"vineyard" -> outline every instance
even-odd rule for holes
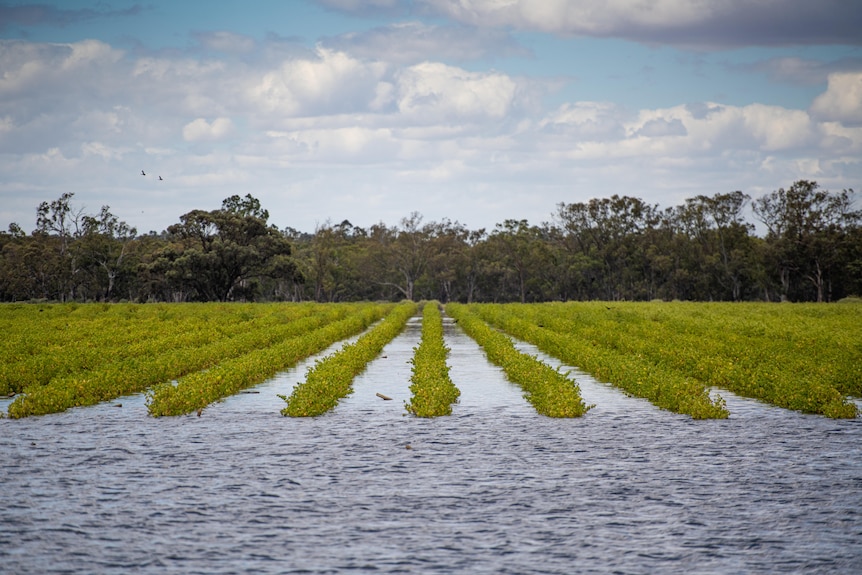
[[[500,367],[538,413],[551,417],[580,417],[589,411],[576,382],[566,373],[516,349],[516,341],[528,342],[566,365],[574,366],[630,395],[645,398],[661,408],[697,419],[726,418],[729,413],[720,395],[723,390],[791,410],[837,418],[855,418],[859,411],[851,398],[862,396],[862,305],[654,303],[449,304],[404,302],[400,303],[158,304],[8,304],[0,306],[0,327],[6,335],[0,344],[0,395],[10,399],[7,417],[16,418],[53,413],[146,392],[148,412],[154,417],[199,413],[208,405],[260,383],[347,338],[358,336],[358,340],[317,361],[279,408],[284,416],[305,417],[323,415],[352,391],[351,382],[401,332],[410,316],[422,315],[422,340],[414,351],[406,412],[420,418],[450,415],[460,393],[450,380],[441,310],[482,347],[488,360]]]

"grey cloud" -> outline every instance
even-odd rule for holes
[[[431,26],[416,22],[404,22],[361,32],[345,34],[323,40],[324,45],[341,50],[348,50],[353,54],[366,58],[378,59],[405,64],[431,60],[463,61],[514,56],[531,57],[532,53],[518,42],[507,32],[501,30],[463,26]]]
[[[139,14],[145,10],[141,5],[136,4],[129,8],[122,10],[95,10],[91,9],[67,10],[44,4],[27,4],[10,6],[6,4],[0,4],[0,32],[4,31],[14,25],[30,27],[35,26],[52,26],[61,27],[79,22],[103,18],[108,18],[132,16]]]
[[[255,49],[255,41],[250,37],[226,31],[217,31],[213,32],[193,32],[192,36],[206,49],[229,54],[236,53],[240,54],[250,52]]]
[[[402,16],[406,14],[410,11],[410,3],[405,0],[316,0],[317,3],[329,9],[346,13],[357,16],[376,16],[380,15],[397,16]]]
[[[706,119],[714,113],[721,112],[723,108],[721,106],[700,102],[696,102],[692,103],[689,103],[685,105],[686,110],[696,119],[701,120]]]
[[[679,136],[686,136],[688,132],[680,119],[676,118],[669,121],[665,119],[654,119],[645,123],[643,127],[634,134],[635,136],[654,137]]]
[[[478,26],[488,26],[540,31],[562,35],[575,35],[618,38],[658,45],[673,45],[695,49],[726,49],[747,46],[818,45],[862,45],[862,3],[848,0],[775,0],[768,2],[751,2],[747,0],[728,0],[721,2],[701,2],[697,0],[683,0],[654,4],[645,3],[635,10],[631,3],[611,0],[600,6],[590,0],[571,0],[548,6],[526,0],[514,0],[504,3],[487,0],[476,0],[468,4],[455,0],[417,0],[424,9],[444,17]]]
[[[823,61],[789,57],[787,58],[775,58],[736,68],[746,72],[765,73],[773,81],[802,86],[814,86],[827,83],[828,75],[835,72],[862,71],[862,58],[845,58],[833,61]]]

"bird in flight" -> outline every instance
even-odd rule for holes
[[[141,174],[142,176],[146,176],[145,172],[143,171],[145,170],[141,170]]]
[[[163,181],[163,179],[160,175],[159,177],[159,180],[162,181]]]

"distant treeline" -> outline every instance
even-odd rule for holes
[[[445,302],[530,302],[565,300],[831,301],[862,293],[862,211],[853,209],[854,190],[822,191],[816,182],[802,180],[752,201],[742,191],[690,198],[677,207],[662,209],[637,198],[616,196],[579,203],[559,203],[551,221],[533,226],[525,220],[507,220],[490,230],[470,230],[456,221],[427,222],[416,212],[391,227],[381,223],[364,229],[347,222],[323,224],[311,234],[269,225],[269,214],[252,195],[227,197],[219,210],[192,210],[161,233],[140,234],[103,207],[98,214],[86,214],[72,205],[72,193],[37,206],[36,229],[28,236],[16,223],[0,234],[0,301],[245,301],[314,300],[324,302],[364,300],[436,299]],[[757,236],[754,225],[745,219],[749,208],[766,233]]]

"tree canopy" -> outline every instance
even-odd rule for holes
[[[59,301],[322,301],[436,299],[443,301],[531,302],[557,300],[700,300],[831,301],[862,293],[862,212],[853,209],[855,191],[828,192],[811,181],[801,180],[753,200],[741,191],[689,198],[680,206],[663,209],[635,197],[619,196],[558,205],[550,221],[534,225],[525,220],[506,220],[491,230],[470,230],[456,221],[427,222],[415,211],[393,226],[380,223],[364,229],[345,220],[335,225],[328,221],[309,234],[269,224],[269,212],[250,194],[226,198],[218,210],[191,210],[160,234],[139,235],[105,206],[95,215],[74,207],[72,193],[37,206],[35,230],[28,236],[16,223],[0,234],[0,301],[54,300]],[[747,209],[765,232],[757,236],[755,223],[747,220]]]

